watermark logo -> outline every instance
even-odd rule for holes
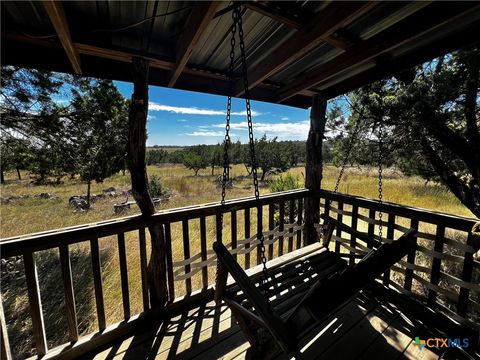
[[[422,340],[418,337],[417,336],[413,342],[414,345],[418,346],[421,351],[425,346],[426,342],[425,340]]]
[[[454,348],[452,347],[461,348],[467,348],[469,345],[469,338],[457,338],[453,339],[449,338],[430,338],[423,340],[418,337],[414,337],[416,338],[412,342],[414,346],[418,346],[421,351],[424,347],[431,348]]]

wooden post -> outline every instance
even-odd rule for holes
[[[322,147],[325,129],[326,117],[327,100],[325,96],[317,94],[312,97],[312,105],[310,115],[310,129],[306,145],[306,152],[305,187],[313,191],[320,190],[322,177]],[[305,201],[305,214],[304,241],[305,245],[312,244],[319,241],[318,233],[315,228],[315,224],[318,224],[320,220],[320,205],[318,197],[308,196]]]
[[[147,136],[146,125],[148,110],[148,84],[149,62],[142,58],[132,58],[134,90],[132,97],[129,115],[128,167],[131,175],[132,189],[133,196],[141,211],[142,215],[149,216],[155,213],[155,209],[153,201],[148,190],[145,158],[146,152],[146,142]],[[149,231],[151,236],[151,255],[148,267],[148,281],[150,293],[150,302],[152,306],[157,306],[165,304],[168,298],[167,291],[166,274],[165,237],[163,224],[156,224],[149,227]]]

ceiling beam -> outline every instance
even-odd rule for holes
[[[259,64],[249,71],[249,89],[251,89],[259,84],[264,80],[277,73],[290,64],[301,58],[321,43],[326,41],[334,32],[352,22],[371,8],[377,3],[373,2],[352,2],[348,3],[340,2],[333,2],[328,7],[323,10],[303,28],[288,39],[273,52],[259,63]],[[235,86],[235,96],[240,96],[244,93],[243,82],[238,81]]]
[[[277,97],[277,102],[282,102],[303,90],[308,89],[325,81],[333,76],[354,66],[373,59],[406,43],[411,42],[423,35],[449,23],[455,22],[462,18],[467,19],[476,13],[478,14],[479,6],[473,3],[446,3],[438,2],[428,6],[381,32],[351,47],[346,51],[328,62],[321,65],[310,73],[302,76],[290,84],[279,90]]]
[[[304,26],[306,18],[305,13],[302,8],[294,9],[290,6],[290,8],[285,7],[286,3],[278,2],[271,2],[267,4],[255,1],[247,1],[245,4],[246,7],[251,10],[259,13],[285,25],[296,29],[300,29]]]
[[[196,45],[204,33],[215,14],[216,10],[221,2],[219,1],[200,1],[195,4],[187,21],[186,22],[186,27],[177,44],[176,53],[176,63],[174,69],[172,70],[168,84],[168,87],[173,87],[184,69]]]
[[[68,24],[63,7],[60,1],[48,0],[42,0],[43,6],[54,28],[62,46],[71,64],[73,69],[76,74],[82,74],[80,58],[78,53],[73,45]]]

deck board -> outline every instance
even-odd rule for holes
[[[438,359],[451,353],[434,352],[426,348],[421,350],[411,343],[416,336],[428,336],[428,331],[419,321],[405,313],[400,311],[393,305],[375,296],[368,291],[364,291],[306,334],[302,339],[300,348],[304,358],[324,360],[333,359],[360,359],[364,360],[376,358],[381,354],[381,359]],[[186,314],[173,318],[168,323],[129,338],[91,357],[96,360],[103,359],[182,359],[232,359],[239,360],[244,359],[249,346],[238,326],[233,323],[230,311],[225,305],[217,306],[212,302],[201,308],[194,309]],[[457,352],[450,358],[461,359],[469,359],[464,354]],[[291,359],[290,355],[280,355],[278,360]]]
[[[416,336],[423,338],[429,337],[428,327],[409,314],[400,310],[380,294],[367,288],[316,325],[300,336],[299,348],[301,356],[306,359],[332,360],[353,359],[437,359],[445,354],[427,349],[420,350],[411,343]],[[107,359],[179,359],[183,360],[196,359],[231,359],[240,360],[245,358],[249,345],[226,304],[217,306],[214,301],[170,319],[168,322],[147,329],[96,354],[91,355],[90,359],[100,360]],[[316,261],[326,256],[321,253],[305,261],[300,259],[291,262],[289,267],[275,269],[269,274],[276,276],[282,292],[277,300],[275,290],[271,291],[272,305],[277,313],[286,315],[315,281],[322,276],[322,270],[327,263],[318,267]],[[461,359],[469,359],[457,350],[450,358]],[[278,356],[278,360],[291,359],[291,355],[283,354]],[[253,277],[258,283],[261,279],[257,276]],[[312,266],[317,266],[316,271],[312,270]],[[294,283],[291,279],[297,279],[298,283]],[[239,294],[241,300],[241,290]]]

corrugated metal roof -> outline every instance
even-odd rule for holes
[[[456,20],[445,19],[445,26],[434,27],[411,41],[402,41],[382,52],[379,45],[379,54],[395,63],[390,72],[402,68],[402,62],[409,64],[426,58],[430,54],[437,54],[475,41],[474,33],[480,29],[480,12],[478,4],[473,3],[385,2],[364,5],[365,11],[343,24],[340,15],[346,7],[359,6],[359,3],[303,1],[281,3],[262,1],[256,3],[248,3],[243,16],[244,37],[249,69],[268,68],[274,55],[289,51],[284,44],[291,39],[302,41],[302,31],[308,33],[319,24],[328,23],[335,16],[339,17],[339,27],[335,27],[331,41],[318,41],[311,50],[269,73],[251,92],[256,99],[305,107],[308,103],[308,91],[326,91],[330,96],[335,94],[329,88],[350,89],[368,80],[360,79],[360,74],[368,74],[380,66],[386,72],[384,63],[378,65],[375,58],[359,59],[358,64],[349,64],[317,82],[284,99],[277,95],[306,76],[312,76],[325,70],[325,66],[331,67],[336,58],[351,47],[386,31],[393,26],[400,27],[425,7],[434,15],[448,13],[452,9],[452,19],[470,9],[470,13]],[[179,43],[191,25],[192,18],[200,7],[196,1],[62,1],[73,44],[82,44],[79,51],[85,75],[108,76],[123,80],[129,80],[128,62],[132,56],[143,56],[152,59],[152,84],[164,86],[168,84],[172,69],[177,66]],[[3,1],[2,6],[2,62],[12,64],[42,67],[60,71],[70,71],[67,57],[62,55],[62,47],[41,2]],[[215,16],[201,34],[188,59],[188,63],[175,87],[225,94],[228,88],[225,84],[225,73],[229,64],[231,16],[232,2],[218,3]],[[298,15],[289,22],[274,14],[283,8],[285,19],[297,10]],[[235,64],[235,73],[240,74],[238,58]],[[451,39],[458,33],[458,45]],[[36,57],[26,56],[34,52]],[[421,50],[422,56],[414,55]]]

